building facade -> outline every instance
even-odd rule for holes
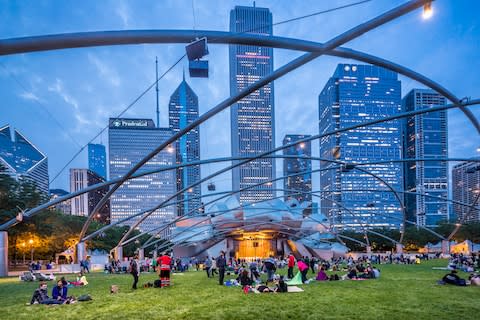
[[[48,196],[49,189],[48,158],[23,135],[16,129],[11,130],[10,125],[0,128],[0,161],[6,169],[8,174],[17,180],[21,179],[33,182],[38,190]]]
[[[97,175],[106,180],[107,178],[107,167],[106,150],[104,145],[100,144],[88,144],[88,165],[89,169],[97,174]]]
[[[357,229],[368,228],[399,228],[403,220],[402,205],[396,195],[387,188],[384,182],[396,190],[403,190],[403,164],[388,161],[402,159],[402,121],[396,120],[375,124],[374,126],[360,127],[340,133],[327,135],[320,139],[320,157],[326,160],[321,162],[320,184],[321,192],[321,212],[329,217],[337,228]],[[319,95],[319,134],[326,134],[336,130],[395,115],[401,113],[401,85],[396,73],[376,66],[349,64],[339,64],[334,73]],[[378,162],[382,163],[361,166],[357,168],[352,163]],[[341,163],[351,163],[348,165],[341,165]]]
[[[407,219],[413,221],[422,226],[433,227],[437,226],[439,222],[449,220],[448,191],[448,163],[444,161],[437,161],[435,159],[448,158],[448,135],[447,110],[428,113],[406,118],[404,132],[404,153],[406,158],[417,159],[428,159],[434,161],[414,161],[405,163],[405,188],[407,192],[417,193],[417,195],[409,193],[405,194],[405,204],[407,212]],[[415,111],[445,105],[447,100],[439,94],[431,90],[421,89],[413,89],[403,98],[402,103],[405,111]],[[418,195],[418,193],[429,195],[427,196]]]
[[[480,222],[480,161],[467,161],[468,162],[463,162],[454,166],[452,172],[453,198],[454,202],[453,209],[458,221],[463,222]],[[471,205],[467,206],[461,204]],[[475,159],[480,160],[480,158]]]
[[[156,128],[152,119],[136,119],[116,118],[109,121],[109,179],[121,178],[125,174],[142,159],[163,142],[173,135],[169,128]],[[175,170],[168,170],[155,173],[126,181],[111,197],[111,221],[116,222],[155,207],[165,201],[176,192],[175,175]],[[171,205],[157,210],[146,219],[140,226],[140,230],[147,231],[159,228],[176,216],[176,208]],[[166,166],[172,166],[175,162],[175,148],[171,146],[156,155],[137,171],[137,173],[161,169]],[[122,223],[126,225],[133,225],[138,218],[134,218]]]
[[[78,216],[89,216],[93,211],[93,210],[106,193],[108,193],[109,188],[107,185],[106,187],[85,193],[71,199],[71,214]],[[105,181],[104,179],[90,169],[82,169],[70,168],[70,192],[72,193],[84,189],[88,187]],[[93,218],[94,220],[105,224],[109,224],[111,219],[110,216],[110,201],[108,201]]]
[[[71,199],[67,200],[62,202],[56,205],[55,206],[56,209],[65,214],[71,215]],[[50,200],[54,200],[60,197],[67,195],[69,193],[65,190],[61,189],[50,189],[49,192],[50,196]]]
[[[242,99],[231,107],[231,149],[232,157],[253,156],[275,148],[274,89],[273,83],[270,83]],[[273,48],[244,45],[230,45],[229,49],[230,71],[230,94],[235,95],[260,79],[273,72]],[[273,184],[267,182],[275,178],[275,160],[261,158],[232,169],[232,190],[238,190],[253,187],[248,189],[239,193],[239,199],[242,204],[271,198],[275,195]],[[238,33],[246,32],[255,34],[272,35],[272,15],[267,8],[236,6],[230,13],[230,31]],[[265,182],[263,186],[252,186]]]
[[[169,127],[174,134],[193,122],[199,118],[198,97],[187,83],[184,76],[181,83],[170,97],[169,106]],[[190,162],[200,160],[200,136],[199,127],[196,127],[176,141],[176,160],[177,164]],[[178,203],[177,210],[177,215],[193,214],[197,213],[201,205],[201,186],[197,185],[178,195],[177,199]],[[177,191],[183,190],[190,185],[200,180],[200,165],[177,168],[176,175],[176,183]]]
[[[283,155],[294,157],[292,158],[285,158],[283,161],[283,175],[288,178],[283,179],[284,185],[284,196],[286,202],[290,197],[297,199],[300,203],[304,201],[312,201],[312,197],[311,193],[312,189],[312,163],[311,159],[303,159],[300,157],[311,157],[311,141],[306,142],[302,142],[289,147],[283,150]],[[294,143],[296,141],[310,137],[310,135],[286,135],[283,140],[283,145]]]

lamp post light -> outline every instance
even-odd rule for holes
[[[424,5],[422,17],[426,20],[432,17],[433,13],[432,4],[433,3],[429,2]]]
[[[32,239],[30,239],[29,242],[31,250],[31,262],[33,262],[34,247],[33,246],[34,240]]]
[[[25,265],[26,261],[25,252],[26,254],[26,243],[24,242],[22,242],[21,247],[22,245],[23,257],[23,265]]]

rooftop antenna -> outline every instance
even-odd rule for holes
[[[156,63],[156,103],[157,127],[158,128],[160,127],[159,116],[159,95],[158,80],[159,82],[158,75],[158,59],[156,55],[155,65]]]

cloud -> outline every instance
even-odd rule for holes
[[[114,4],[117,5],[115,12],[120,19],[122,20],[123,26],[125,29],[129,28],[130,24],[130,17],[129,13],[130,9],[129,9],[127,4],[123,1],[114,2],[116,3]]]
[[[79,105],[76,99],[69,95],[65,90],[63,85],[63,81],[57,78],[54,84],[48,87],[48,91],[53,92],[59,95],[64,101],[65,102],[70,105],[76,110],[80,109],[79,108]]]
[[[119,87],[121,85],[121,81],[119,76],[115,69],[112,68],[103,61],[94,55],[90,53],[88,55],[88,59],[97,69],[99,73],[100,77],[104,78],[107,81],[113,86],[115,87]]]
[[[19,94],[20,97],[26,100],[32,101],[41,102],[41,100],[37,95],[32,92],[21,92],[23,93]]]

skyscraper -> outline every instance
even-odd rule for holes
[[[450,219],[447,201],[448,195],[448,163],[444,161],[417,161],[405,163],[405,191],[419,193],[442,198],[440,199],[411,194],[405,194],[405,202],[408,220],[414,221],[419,225],[431,227],[437,226],[439,221]],[[448,157],[447,116],[447,111],[445,110],[415,116],[407,118],[404,137],[404,153],[406,158],[414,158],[437,159]],[[439,94],[431,90],[419,89],[413,89],[404,97],[402,102],[405,111],[412,111],[445,105],[447,100]]]
[[[199,117],[198,101],[198,97],[187,83],[184,76],[183,80],[171,96],[169,104],[169,127],[174,134],[193,122]],[[185,163],[200,160],[200,138],[199,127],[196,127],[176,141],[176,163]],[[183,215],[188,213],[200,207],[201,203],[201,186],[198,185],[181,194],[176,198],[179,202],[177,209],[177,215]],[[200,165],[196,165],[177,169],[176,176],[176,183],[177,191],[181,190],[192,184],[200,180]]]
[[[403,217],[400,203],[392,192],[380,181],[364,171],[372,172],[396,190],[403,190],[403,171],[402,164],[389,162],[362,166],[357,169],[354,165],[341,166],[337,163],[321,161],[320,185],[322,193],[321,212],[330,217],[335,225],[339,227],[357,229],[365,227],[376,228],[381,227],[396,228],[401,225]],[[334,73],[319,95],[319,133],[324,134],[339,129],[401,113],[401,85],[396,73],[376,66],[348,64],[339,64]],[[396,120],[326,136],[320,139],[320,158],[351,163],[397,160],[402,158],[402,121]]]
[[[273,149],[275,144],[274,113],[274,90],[273,83],[270,83],[234,104],[231,109],[231,151],[233,157],[246,156],[252,156]],[[230,45],[230,94],[234,95],[265,76],[273,72],[273,48],[244,45]],[[260,183],[265,182],[266,184],[243,191],[239,195],[239,201],[243,203],[269,199],[274,196],[273,184],[267,182],[275,177],[275,161],[271,159],[259,159],[232,169],[232,189],[237,190]],[[267,8],[237,6],[230,12],[230,32],[245,32],[257,34],[272,35],[272,15]]]
[[[290,197],[296,198],[299,202],[308,201],[312,201],[311,190],[312,192],[312,173],[310,172],[312,168],[311,159],[289,158],[284,158],[284,163],[283,176],[290,176],[284,179],[284,189],[285,201]],[[311,141],[307,142],[302,142],[294,145],[283,150],[283,155],[296,156],[300,157],[304,156],[311,157]],[[307,135],[286,135],[283,141],[283,146],[311,136]]]
[[[101,144],[88,144],[88,165],[89,169],[96,173],[99,176],[106,180],[107,179],[106,170],[106,153],[105,146]]]
[[[6,172],[15,179],[25,179],[34,182],[38,190],[48,195],[49,187],[48,161],[47,157],[24,136],[16,129],[13,130],[13,139],[11,135],[12,133],[9,125],[0,128],[0,161],[6,168]]]
[[[152,119],[139,119],[111,118],[109,123],[109,179],[115,179],[124,175],[143,158],[162,143],[172,136],[172,131],[168,128],[156,128]],[[169,170],[148,175],[126,181],[111,197],[111,221],[115,222],[148,209],[153,208],[161,203],[176,192],[175,177],[175,170]],[[141,224],[140,229],[147,231],[159,227],[174,218],[176,212],[174,206],[168,206],[157,210]],[[157,169],[175,164],[175,147],[170,147],[160,152],[137,171],[138,173]],[[124,223],[131,226],[138,218]]]
[[[72,215],[83,216],[89,216],[95,207],[105,194],[108,193],[109,187],[105,186],[103,188],[88,192],[71,199],[71,208],[70,212]],[[104,179],[90,169],[78,169],[70,168],[70,192],[72,193],[105,181]],[[110,201],[108,201],[93,218],[96,221],[106,224],[110,223]]]
[[[462,203],[469,205],[473,205],[476,199],[477,201],[474,208],[462,205],[458,203],[453,203],[453,209],[459,221],[466,222],[480,222],[480,199],[477,198],[480,197],[480,162],[466,161],[454,166],[452,172],[453,200]],[[480,161],[480,158],[475,159]]]

